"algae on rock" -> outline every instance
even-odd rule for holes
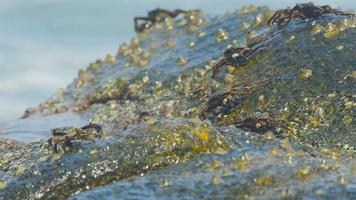
[[[116,57],[108,56],[106,61],[97,61],[79,72],[78,78],[66,88],[27,114],[27,116],[52,115],[63,112],[74,112],[91,122],[101,124],[108,133],[107,137],[95,142],[87,141],[76,142],[72,150],[62,155],[53,154],[46,141],[42,141],[24,145],[17,143],[18,149],[9,149],[9,144],[1,145],[0,182],[7,186],[0,189],[0,199],[44,199],[58,197],[80,199],[101,197],[124,198],[185,198],[189,199],[242,198],[301,198],[305,197],[326,198],[344,197],[351,198],[356,196],[356,169],[354,160],[356,144],[355,102],[356,98],[355,75],[356,21],[352,18],[345,18],[332,15],[314,22],[292,22],[282,32],[265,24],[271,12],[266,8],[249,7],[234,13],[216,17],[205,16],[204,23],[198,25],[178,20],[168,28],[157,25],[147,32],[139,35],[120,47]],[[243,45],[254,30],[256,34],[276,33],[274,37],[242,67],[228,66],[223,72],[223,81],[211,78],[211,68],[219,58],[221,51],[229,45]],[[261,113],[273,117],[278,136],[270,131],[263,133],[246,132],[236,128],[244,118]],[[184,65],[177,65],[176,61],[184,57]]]

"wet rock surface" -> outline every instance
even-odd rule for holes
[[[232,13],[217,17],[205,16],[198,12],[189,13],[183,18],[156,24],[149,30],[132,39],[131,43],[121,45],[116,56],[109,55],[103,60],[98,60],[79,72],[78,76],[70,85],[36,108],[29,109],[24,116],[25,120],[62,117],[59,124],[50,128],[74,126],[78,128],[89,122],[101,125],[106,132],[105,136],[88,140],[77,137],[65,151],[55,151],[48,141],[52,132],[34,131],[33,125],[19,122],[19,128],[11,133],[5,127],[2,131],[0,145],[0,199],[45,199],[54,198],[91,199],[111,198],[134,199],[185,199],[248,198],[265,199],[340,198],[349,199],[356,198],[356,164],[354,160],[356,143],[355,106],[355,89],[356,23],[355,18],[331,15],[314,22],[293,21],[281,30],[265,25],[272,13],[266,8],[258,8],[251,6]],[[241,66],[224,66],[220,72],[221,79],[212,78],[212,68],[228,45],[241,46],[261,35],[271,35],[270,39],[261,43],[262,47]],[[27,134],[41,140],[28,142],[15,135]],[[66,112],[74,112],[78,117],[78,122],[67,116]]]

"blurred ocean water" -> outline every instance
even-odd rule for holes
[[[88,63],[94,61],[98,58],[104,58],[107,53],[115,54],[119,45],[123,42],[127,41],[134,36],[133,21],[133,16],[145,16],[148,11],[158,7],[170,9],[179,8],[188,9],[201,8],[207,14],[215,15],[222,14],[227,10],[232,11],[242,6],[252,4],[261,5],[267,5],[274,9],[292,6],[296,3],[307,1],[285,0],[224,0],[220,1],[212,0],[113,0],[92,1],[82,0],[71,1],[67,0],[0,0],[0,123],[11,121],[19,117],[28,106],[35,106],[53,94],[58,88],[66,87],[77,74],[78,69],[86,67]],[[319,0],[314,3],[319,4],[327,4],[348,10],[356,8],[356,1],[350,0]]]

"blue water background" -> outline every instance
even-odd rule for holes
[[[0,0],[0,123],[9,122],[19,117],[28,106],[35,106],[49,97],[59,88],[65,87],[77,74],[78,69],[85,67],[91,62],[99,58],[104,58],[107,53],[115,54],[120,44],[129,40],[135,35],[133,28],[133,16],[144,16],[150,10],[158,7],[170,9],[178,8],[189,9],[201,8],[206,13],[211,15],[222,14],[226,11],[232,11],[245,5],[254,4],[262,6],[267,5],[274,9],[281,8],[306,1],[286,0],[180,0],[100,0],[94,1],[78,0]],[[319,4],[327,4],[347,10],[356,9],[356,0],[319,0],[314,3]]]

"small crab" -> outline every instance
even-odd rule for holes
[[[81,128],[69,127],[64,127],[51,129],[51,131],[54,137],[50,138],[48,142],[53,148],[55,152],[58,152],[62,150],[67,147],[71,147],[74,145],[72,141],[85,140],[93,140],[96,138],[100,138],[104,135],[104,131],[102,127],[100,125],[91,123]]]
[[[245,65],[250,58],[251,57],[259,50],[264,46],[263,43],[264,42],[270,39],[279,32],[274,32],[276,33],[260,35],[256,37],[250,41],[248,41],[247,45],[243,47],[230,47],[223,51],[222,55],[223,55],[221,59],[212,67],[213,73],[212,77],[215,79],[219,77],[219,73],[221,68],[227,65],[231,65],[235,67],[237,67]]]
[[[219,77],[219,73],[221,68],[227,65],[231,65],[236,67],[239,66],[246,64],[249,59],[257,49],[252,49],[249,47],[230,47],[223,52],[223,58],[218,61],[213,67],[213,76],[211,76],[215,79]]]
[[[326,14],[331,14],[347,16],[354,16],[354,14],[342,12],[342,11],[335,9],[334,9],[327,5],[321,6],[320,7],[315,5],[312,2],[308,3],[298,4],[291,9],[289,8],[276,11],[273,16],[269,19],[268,24],[271,25],[276,24],[280,27],[284,27],[287,26],[290,21],[294,19],[300,19],[304,20],[311,19],[316,19],[321,16],[322,17]]]
[[[135,31],[138,32],[142,32],[147,29],[148,29],[154,24],[158,22],[162,22],[168,18],[174,18],[183,13],[183,14],[187,13],[187,11],[179,9],[177,9],[173,11],[166,10],[158,8],[148,12],[148,16],[146,17],[135,17],[134,19],[135,27]],[[138,22],[140,20],[144,21],[145,22],[139,25]]]
[[[233,87],[231,88],[223,91],[217,92],[209,96],[205,97],[204,98],[204,102],[199,112],[198,116],[204,119],[208,118],[208,114],[215,111],[218,107],[220,107],[233,99],[237,94],[237,87]],[[213,116],[217,116],[216,112]],[[213,121],[217,120],[215,119],[216,120],[211,120]]]
[[[240,83],[236,85],[231,86],[225,90],[214,93],[206,97],[202,100],[204,101],[199,110],[199,117],[203,119],[207,119],[207,118],[213,122],[217,121],[219,117],[224,115],[228,115],[236,106],[240,104],[245,100],[251,98],[261,91],[265,86],[268,82],[268,79],[262,79],[252,84],[249,84],[245,82]]]
[[[267,113],[261,113],[257,112],[250,116],[243,118],[240,122],[235,124],[237,128],[239,128],[246,131],[249,131],[257,133],[266,133],[267,131],[271,131],[277,135],[278,135],[275,126],[275,120]]]

